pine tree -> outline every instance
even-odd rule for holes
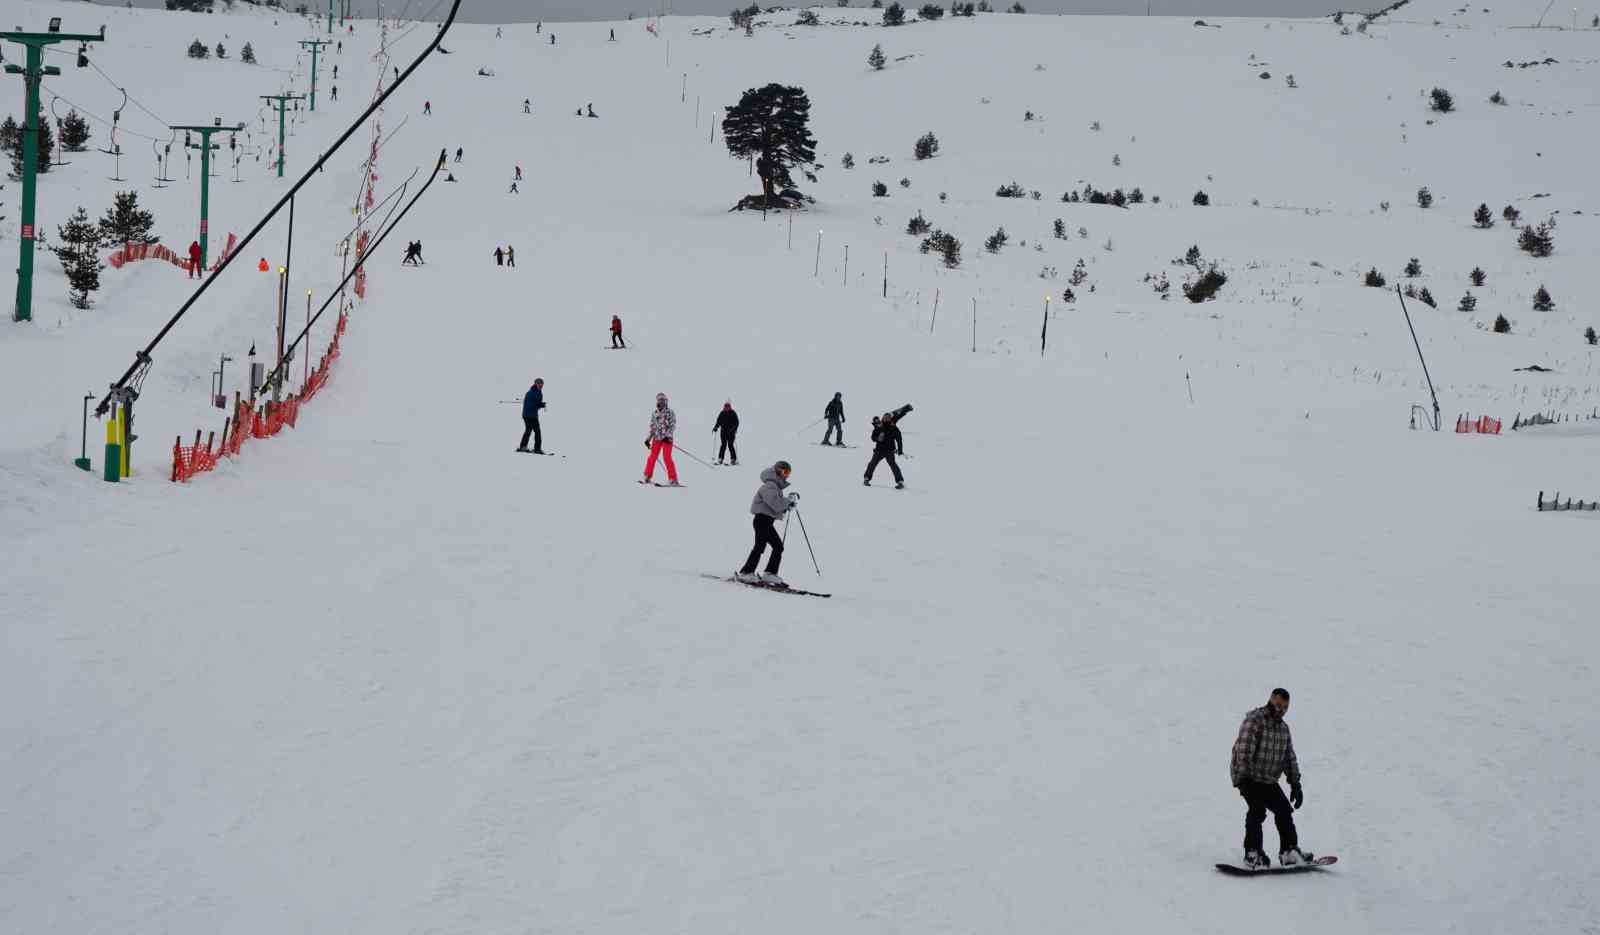
[[[24,129],[15,119],[8,116],[4,124],[0,126],[0,139],[4,139],[0,145],[11,157],[11,178],[21,179],[24,172],[25,153],[23,144],[24,140]],[[41,114],[36,120],[37,125],[36,136],[38,151],[37,172],[41,174],[49,172],[51,168],[50,159],[55,143],[51,122]]]
[[[1586,328],[1584,335],[1585,340],[1589,345],[1593,346],[1600,342],[1600,336],[1597,336],[1595,328],[1591,326]]]
[[[939,20],[944,14],[944,10],[940,5],[929,3],[920,8],[919,13],[920,19],[930,21]]]
[[[1192,245],[1186,252],[1184,258],[1184,263],[1198,270],[1201,264],[1202,254],[1198,245]]]
[[[1419,207],[1425,209],[1430,208],[1433,202],[1433,197],[1430,190],[1425,186],[1418,190],[1416,198]]]
[[[1468,276],[1473,286],[1478,287],[1482,287],[1487,276],[1481,268],[1475,267]]]
[[[1053,234],[1056,239],[1067,239],[1066,228],[1063,219],[1058,218],[1054,220],[1053,229]]]
[[[1418,300],[1432,308],[1437,308],[1437,303],[1429,290],[1424,286],[1418,293]]]
[[[873,70],[878,71],[883,70],[886,62],[886,57],[881,48],[881,44],[876,44],[869,54],[868,61],[869,65]]]
[[[51,248],[61,261],[72,291],[71,300],[74,306],[81,309],[90,307],[89,295],[100,288],[99,273],[104,267],[98,256],[100,238],[98,230],[90,221],[86,211],[80,206],[64,227],[58,227],[58,245]]]
[[[1477,303],[1477,298],[1470,293],[1465,293],[1460,301],[1458,305],[1458,310],[1464,312],[1470,312],[1474,311]]]
[[[1512,224],[1517,224],[1520,220],[1520,211],[1512,205],[1506,205],[1502,212],[1502,217],[1508,222]]]
[[[1373,268],[1368,271],[1364,278],[1364,284],[1369,287],[1382,288],[1386,286],[1386,281],[1384,277]]]
[[[1494,333],[1509,334],[1511,331],[1511,326],[1509,321],[1503,315],[1497,315],[1493,328]]]
[[[1449,92],[1442,88],[1436,86],[1430,93],[1430,106],[1432,110],[1442,113],[1451,112],[1454,108],[1453,99]]]
[[[1076,286],[1080,285],[1088,279],[1088,275],[1086,269],[1084,260],[1079,257],[1072,272],[1069,277],[1070,284]]]
[[[1482,229],[1487,229],[1493,227],[1495,222],[1492,213],[1488,208],[1486,204],[1480,204],[1474,214],[1474,218],[1475,226]]]
[[[941,146],[934,134],[930,131],[916,141],[914,148],[914,155],[917,160],[925,160],[937,154]]]
[[[257,62],[253,47],[248,41],[242,48],[240,54],[240,61],[245,64],[256,64]]]
[[[873,197],[886,197],[888,193],[887,185],[880,180],[872,182],[871,190]]]
[[[903,6],[898,2],[893,2],[884,10],[882,23],[886,26],[898,26],[903,24],[905,12]]]
[[[925,235],[931,228],[931,224],[925,219],[920,211],[908,222],[906,229],[906,233],[911,235],[920,236]]]
[[[1519,237],[1519,248],[1533,256],[1542,258],[1550,256],[1553,251],[1553,236],[1549,223],[1540,223],[1536,228],[1530,225],[1523,228]]]
[[[855,162],[853,156],[850,152],[846,152],[842,158],[841,163],[842,167],[847,170],[854,168]]]
[[[156,243],[158,239],[153,232],[154,219],[152,213],[139,207],[137,191],[115,192],[113,207],[109,208],[99,222],[99,234],[102,241],[108,244],[120,244],[125,247],[134,244]]]
[[[226,59],[227,55],[226,48],[220,41],[215,48],[215,54],[218,59]]]
[[[1009,238],[1002,225],[985,241],[985,248],[992,253],[998,253],[1002,247],[1006,244]]]
[[[206,45],[196,38],[188,48],[187,54],[190,58],[199,59],[205,59],[209,57],[210,52]]]
[[[60,141],[62,145],[66,150],[74,152],[83,152],[86,144],[91,137],[91,133],[88,122],[73,108],[61,121]]]
[[[1418,258],[1412,257],[1404,267],[1404,274],[1409,278],[1415,278],[1421,275],[1422,270],[1420,262]]]
[[[1533,297],[1532,306],[1533,310],[1538,311],[1551,311],[1554,307],[1553,299],[1542,284],[1536,291]]]
[[[792,187],[791,166],[814,162],[816,142],[809,129],[810,102],[802,88],[771,83],[762,88],[746,90],[738,104],[727,108],[722,127],[727,148],[734,158],[755,158],[755,171],[762,181],[765,201],[770,204],[777,187]]]
[[[1209,206],[1209,196],[1202,190],[1196,192],[1192,199],[1192,203],[1197,206]]]

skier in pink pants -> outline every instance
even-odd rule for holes
[[[658,458],[665,461],[670,486],[680,486],[673,456],[673,439],[676,423],[675,413],[669,408],[667,395],[659,392],[656,397],[656,407],[651,416],[649,430],[645,445],[650,450],[641,483],[651,483]]]

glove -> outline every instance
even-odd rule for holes
[[[791,492],[787,496],[788,503],[792,506],[798,504],[800,497],[799,493],[795,492]]]
[[[1301,785],[1297,783],[1291,785],[1290,802],[1297,811],[1303,803],[1303,793]]]
[[[651,443],[649,439],[645,439],[643,443],[644,447],[648,449],[651,447]]]

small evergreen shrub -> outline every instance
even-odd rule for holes
[[[880,181],[875,181],[871,187],[873,197],[886,197],[888,194],[888,189],[886,184]]]
[[[1364,280],[1364,285],[1376,288],[1382,288],[1386,286],[1386,280],[1375,268],[1371,268],[1365,275]]]
[[[1485,272],[1479,267],[1475,267],[1469,274],[1469,279],[1472,285],[1476,287],[1480,287],[1484,284],[1486,277]]]
[[[1554,245],[1553,236],[1549,223],[1540,223],[1536,228],[1530,225],[1523,227],[1519,237],[1519,248],[1532,256],[1541,258],[1548,257],[1552,254]]]
[[[205,59],[209,57],[210,51],[206,45],[196,38],[188,48],[187,53],[189,58],[198,59]]]
[[[1502,314],[1497,316],[1493,325],[1493,332],[1501,334],[1509,334],[1511,331],[1511,324]]]
[[[1448,91],[1440,87],[1434,87],[1430,93],[1430,110],[1441,113],[1448,113],[1454,110],[1453,98]]]
[[[1008,198],[1024,198],[1026,195],[1025,189],[1014,181],[1001,186],[996,191],[997,197]]]
[[[1186,282],[1183,287],[1183,293],[1191,302],[1196,304],[1213,299],[1222,286],[1227,282],[1227,277],[1214,264],[1206,272],[1193,282]]]
[[[1418,258],[1413,257],[1409,259],[1403,270],[1405,275],[1409,278],[1415,278],[1421,275],[1422,270],[1420,262]]]
[[[1458,305],[1458,310],[1464,312],[1471,312],[1475,310],[1477,302],[1477,298],[1470,293],[1465,293],[1460,301]]]
[[[925,219],[920,211],[909,221],[906,228],[906,233],[910,235],[919,236],[927,234],[931,229],[931,224]]]
[[[1418,190],[1416,197],[1417,203],[1420,208],[1426,209],[1431,207],[1434,199],[1428,187],[1424,186]]]
[[[992,253],[998,253],[1007,242],[1009,238],[1003,227],[996,228],[996,231],[985,240],[985,248]]]
[[[918,160],[926,160],[939,153],[940,145],[935,135],[930,131],[918,139],[914,145],[914,157]]]
[[[1209,206],[1209,196],[1202,190],[1196,192],[1192,199],[1192,203],[1197,206]]]
[[[1486,204],[1481,203],[1474,213],[1474,222],[1475,226],[1481,229],[1487,229],[1493,227],[1495,222],[1492,213],[1488,208]]]
[[[1538,311],[1545,312],[1553,310],[1554,306],[1553,300],[1545,287],[1542,284],[1536,291],[1533,297],[1532,306],[1533,310]]]

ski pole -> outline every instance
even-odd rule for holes
[[[794,433],[792,437],[797,436],[812,429],[826,419],[826,415],[818,419],[799,430]]]
[[[677,452],[682,453],[688,456],[693,460],[709,468],[712,466],[686,449],[674,443],[673,447]]]
[[[804,540],[806,543],[816,572],[820,578],[822,575],[820,568],[817,564],[814,552],[804,525],[803,518],[800,514],[797,507],[793,511],[799,523]]]
[[[779,541],[786,543],[787,532],[789,527],[789,511],[786,511],[784,516],[785,520],[785,525]]]

